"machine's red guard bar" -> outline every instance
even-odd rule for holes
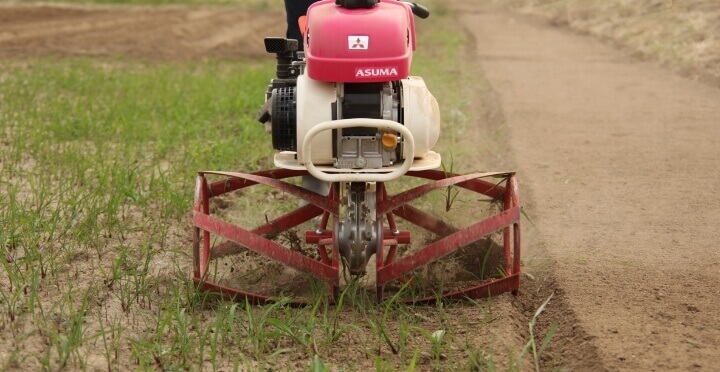
[[[377,268],[377,297],[382,299],[384,285],[389,282],[456,251],[494,232],[502,230],[506,276],[463,289],[407,301],[417,303],[436,301],[438,297],[453,299],[489,297],[506,292],[517,293],[519,287],[520,265],[520,206],[517,183],[514,172],[477,173],[468,175],[459,175],[433,170],[409,171],[406,175],[434,181],[411,189],[394,196],[388,196],[383,184],[379,184],[377,218],[387,217],[391,230],[383,230],[383,239],[379,240],[376,254]],[[330,215],[337,216],[339,207],[336,195],[322,196],[280,179],[305,175],[307,171],[278,169],[250,174],[231,172],[199,172],[193,213],[194,233],[193,255],[195,284],[203,290],[220,294],[228,298],[245,299],[254,303],[265,303],[272,300],[272,296],[228,287],[209,281],[207,270],[211,259],[233,253],[232,242],[329,283],[333,294],[337,293],[340,271],[340,256],[331,230],[318,235],[315,231],[306,233],[306,243],[317,244],[321,253],[320,261],[305,256],[263,236],[285,231],[322,214],[325,225]],[[310,203],[252,230],[247,230],[210,216],[209,200],[213,197],[258,184],[263,184],[305,200]],[[431,191],[453,185],[503,201],[503,211],[458,230],[443,221],[408,204]],[[410,232],[402,231],[397,235],[394,216],[396,216],[443,237],[413,253],[394,261],[397,244],[407,244],[410,240]],[[211,248],[210,233],[229,239]],[[208,184],[206,174],[222,175],[229,178]],[[331,257],[327,256],[324,246],[331,246]],[[386,255],[382,249],[390,246]],[[492,179],[497,182],[490,182],[485,179]]]

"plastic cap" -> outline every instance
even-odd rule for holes
[[[383,146],[389,149],[391,149],[396,147],[398,142],[398,138],[397,135],[390,133],[384,133],[382,137],[382,142]]]

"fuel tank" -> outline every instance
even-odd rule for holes
[[[312,79],[325,82],[366,83],[400,80],[409,75],[412,56],[415,46],[415,35],[413,14],[408,6],[396,0],[383,0],[370,9],[351,9],[340,7],[332,0],[325,0],[313,4],[308,10],[304,40],[305,56],[307,60],[307,74]]]

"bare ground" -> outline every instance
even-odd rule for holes
[[[228,7],[139,7],[51,5],[21,5],[11,4],[0,4],[0,55],[9,55],[23,57],[50,55],[103,56],[127,56],[155,60],[197,60],[209,58],[258,58],[267,56],[262,42],[263,37],[271,35],[284,35],[283,13]]]
[[[540,334],[556,322],[560,327],[543,362],[547,367],[561,363],[574,370],[713,370],[720,362],[720,321],[717,316],[720,256],[713,247],[718,234],[712,223],[720,219],[720,202],[715,192],[720,184],[717,162],[720,145],[720,90],[685,80],[653,65],[629,57],[595,41],[502,13],[487,13],[465,2],[459,17],[473,41],[479,67],[495,90],[472,98],[487,105],[486,119],[477,133],[507,127],[508,159],[499,166],[518,165],[525,204],[536,229],[525,223],[525,265],[534,280],[524,280],[520,297],[503,296],[496,301],[494,331],[506,346],[514,348],[526,337],[527,322],[541,301],[551,293],[556,293],[538,329]],[[162,60],[256,57],[265,56],[260,40],[266,35],[281,35],[283,15],[232,8],[131,8],[0,5],[0,55],[16,57],[47,55],[128,56]],[[466,316],[470,310],[459,307],[451,310],[450,316]]]
[[[714,370],[720,362],[720,321],[717,315],[720,256],[714,246],[719,233],[712,223],[720,218],[720,200],[715,192],[720,184],[717,161],[720,155],[720,89],[684,79],[651,63],[640,61],[592,39],[504,13],[489,13],[466,5],[461,19],[475,39],[480,65],[495,91],[500,123],[508,127],[511,155],[521,175],[525,205],[537,227],[526,234],[525,263],[540,278],[545,278],[560,297],[561,306],[552,309],[549,317],[560,323],[563,334],[555,350],[571,369],[648,370]]]
[[[566,27],[584,34],[589,34],[642,58],[660,61],[667,67],[692,79],[711,81],[720,86],[720,3],[714,0],[686,0],[682,1],[642,0],[627,1],[621,0],[513,0],[501,1],[493,0],[498,5],[514,8],[525,14],[529,14],[545,20],[552,25]]]

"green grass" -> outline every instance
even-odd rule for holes
[[[259,163],[272,153],[262,126],[252,121],[273,66],[238,63],[170,64],[149,66],[125,61],[98,61],[79,59],[45,60],[21,63],[3,62],[0,113],[1,130],[0,161],[3,176],[0,180],[0,244],[4,276],[0,280],[0,328],[21,339],[40,339],[49,346],[42,352],[15,351],[0,360],[23,364],[33,359],[42,366],[50,368],[71,364],[84,368],[81,346],[102,338],[108,360],[131,341],[134,358],[142,366],[148,345],[156,345],[140,336],[122,341],[100,337],[108,333],[127,334],[122,316],[146,316],[161,308],[174,309],[154,316],[163,341],[169,325],[191,319],[183,310],[195,295],[179,266],[187,266],[187,216],[192,198],[194,174],[199,169],[259,170]],[[184,327],[174,327],[172,334],[187,343]],[[98,329],[84,329],[87,318],[99,320]],[[181,353],[189,352],[189,345],[179,344]],[[162,264],[170,273],[156,274]],[[103,311],[117,313],[116,317],[99,314]]]
[[[30,370],[83,369],[125,370],[130,369],[312,369],[383,370],[475,369],[493,370],[506,362],[508,351],[495,344],[487,325],[497,319],[490,302],[448,304],[440,301],[433,307],[416,307],[389,300],[379,304],[355,281],[344,288],[338,306],[321,299],[310,307],[292,308],[286,298],[264,308],[222,300],[195,290],[190,280],[190,211],[196,170],[207,169],[254,171],[265,168],[272,153],[269,137],[254,117],[274,68],[271,58],[266,64],[222,61],[148,64],[120,59],[47,58],[21,61],[0,60],[0,250],[0,369],[17,368]],[[464,130],[471,130],[470,92],[475,88],[458,83],[464,37],[451,27],[452,15],[444,11],[444,15],[421,25],[424,40],[415,60],[415,74],[426,76],[444,111],[446,136],[440,146],[442,152],[460,142]]]

